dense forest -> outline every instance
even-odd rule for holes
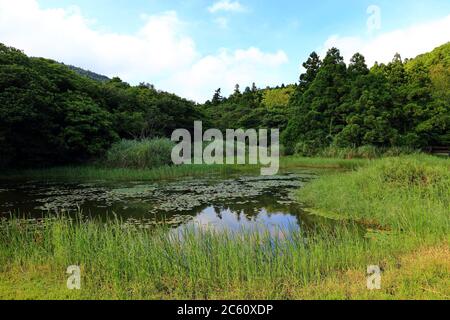
[[[93,80],[58,62],[40,58],[30,58],[18,50],[0,44],[0,165],[5,166],[11,165],[20,166],[42,166],[85,161],[102,155],[118,139],[134,139],[148,137],[169,136],[175,128],[192,128],[195,119],[202,119],[202,115],[197,111],[194,103],[171,94],[155,90],[152,85],[142,84],[133,87],[117,78],[106,82]]]
[[[110,81],[111,79],[106,76],[98,74],[97,73],[74,66],[70,65],[67,65],[68,68],[74,71],[80,75],[86,76],[87,77],[93,80],[104,82]]]
[[[321,149],[332,145],[338,147],[358,147],[368,145],[379,147],[392,147],[396,146],[420,149],[429,146],[450,146],[450,42],[428,53],[411,60],[404,60],[397,54],[389,64],[375,64],[370,70],[361,54],[354,54],[348,67],[337,48],[330,49],[322,60],[314,51],[303,65],[305,71],[300,77],[298,84],[279,88],[267,88],[259,91],[255,85],[241,93],[238,86],[233,94],[227,98],[221,96],[220,89],[216,91],[211,101],[205,104],[206,114],[218,128],[249,127],[247,128],[272,127],[280,128],[283,132],[282,139],[287,152],[312,155]]]
[[[338,49],[330,49],[323,60],[314,52],[303,65],[305,69],[297,84],[261,89],[254,84],[242,90],[238,85],[229,97],[223,97],[219,88],[210,101],[200,105],[172,94],[156,90],[152,85],[143,83],[133,87],[117,78],[110,79],[47,59],[29,57],[19,50],[0,44],[0,166],[43,166],[86,161],[101,157],[113,142],[123,139],[137,139],[169,136],[175,128],[192,128],[195,120],[203,120],[206,127],[225,128],[280,128],[286,152],[310,155],[327,146],[354,147],[369,145],[379,147],[402,146],[421,148],[432,145],[450,146],[450,42],[412,60],[404,60],[397,54],[389,64],[375,64],[370,70],[361,54],[355,54],[347,66]]]

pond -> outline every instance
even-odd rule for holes
[[[258,229],[273,233],[297,230],[301,228],[313,228],[317,219],[305,213],[301,204],[296,201],[296,191],[311,180],[317,177],[316,173],[300,170],[273,176],[229,176],[225,178],[213,176],[203,178],[181,179],[177,181],[153,182],[148,183],[142,182],[113,183],[109,182],[70,183],[30,181],[0,183],[0,215],[7,218],[10,214],[35,218],[63,212],[71,214],[81,212],[85,215],[102,219],[118,216],[126,223],[146,227],[150,227],[161,223],[168,224],[176,228],[183,226],[198,226],[220,230],[238,231],[244,229]]]

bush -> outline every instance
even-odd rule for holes
[[[384,156],[389,157],[395,157],[405,155],[411,155],[421,153],[421,151],[410,147],[390,147],[392,148],[385,149],[384,152]]]
[[[168,139],[164,138],[158,138],[156,139],[132,140],[123,140],[113,145],[107,154],[106,160],[106,164],[113,167],[145,169],[159,167],[172,164],[171,157],[172,150],[174,146],[174,143]]]
[[[334,145],[321,149],[315,149],[312,144],[298,143],[296,150],[296,154],[303,156],[315,156],[327,158],[348,159],[375,159],[385,157],[393,157],[405,155],[410,155],[420,153],[420,152],[414,149],[406,147],[393,147],[387,148],[368,145],[355,148],[349,147],[339,147]]]
[[[443,182],[450,183],[450,174],[448,166],[431,164],[419,160],[414,158],[388,158],[374,166],[374,170],[377,170],[381,179],[380,180],[384,182],[397,185],[401,187],[422,186],[422,187],[431,185],[440,186]],[[447,191],[450,186],[450,185],[447,185]]]

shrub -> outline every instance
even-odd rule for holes
[[[171,155],[174,143],[168,139],[162,138],[157,138],[155,139],[133,140],[123,140],[113,145],[107,154],[106,160],[106,164],[113,167],[145,169],[159,167],[172,164]]]
[[[349,147],[340,147],[333,145],[316,151],[313,146],[307,144],[301,143],[297,145],[297,154],[305,156],[317,156],[326,158],[349,159],[375,159],[385,157],[392,157],[415,154],[420,152],[414,149],[406,147],[378,147],[370,145],[363,146],[355,148]]]
[[[429,164],[414,158],[388,158],[376,165],[373,169],[378,171],[382,181],[404,187],[410,187],[414,185],[421,186],[428,186],[432,185],[436,186],[440,186],[441,183],[450,181],[450,175],[448,167]]]

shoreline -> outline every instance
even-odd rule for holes
[[[425,156],[380,159],[356,170],[326,174],[308,184],[298,192],[299,200],[307,204],[315,213],[328,212],[343,220],[331,227],[322,226],[305,244],[302,234],[297,235],[287,245],[277,242],[271,250],[278,253],[268,259],[265,244],[272,244],[271,239],[250,234],[234,239],[225,234],[186,232],[187,242],[170,242],[164,233],[151,234],[142,230],[126,231],[120,225],[110,224],[103,225],[87,221],[77,225],[58,218],[41,231],[35,229],[30,233],[16,220],[11,227],[3,222],[2,240],[0,244],[0,298],[105,299],[212,299],[220,297],[232,299],[445,299],[450,295],[447,284],[450,275],[448,243],[450,242],[449,203],[450,182],[449,161]],[[78,262],[86,277],[85,289],[77,293],[65,290],[65,267]],[[385,273],[385,286],[377,292],[365,290],[366,265],[380,265]],[[356,235],[356,221],[369,221],[381,227],[381,231],[366,224],[366,235],[362,238]],[[295,160],[284,162],[292,165]]]

